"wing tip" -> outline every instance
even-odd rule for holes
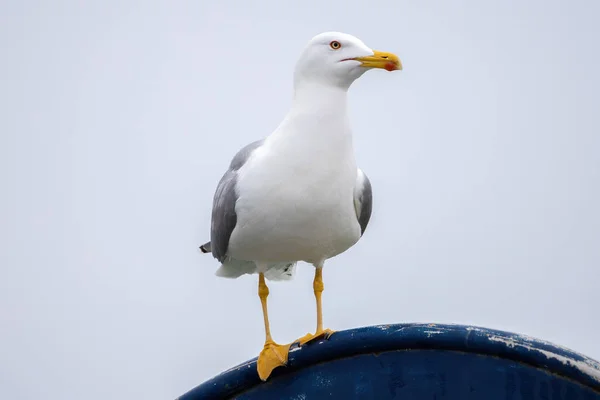
[[[211,252],[211,244],[212,243],[208,242],[200,246],[199,247],[200,251],[203,253],[207,253]]]

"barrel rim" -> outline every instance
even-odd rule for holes
[[[434,350],[457,351],[504,358],[532,366],[577,382],[594,390],[600,392],[600,362],[562,346],[521,334],[469,325],[428,323],[403,323],[369,326],[335,332],[329,339],[318,340],[302,347],[293,347],[290,351],[288,365],[275,369],[269,379],[273,379],[319,363],[365,354],[404,350]],[[178,400],[186,400],[231,397],[262,383],[256,373],[256,357],[223,372],[197,386],[181,396]]]

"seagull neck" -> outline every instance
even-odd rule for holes
[[[345,114],[347,107],[347,88],[330,85],[326,85],[317,83],[305,83],[296,87],[294,91],[293,103],[294,109],[301,109],[307,112],[316,113],[324,112],[327,113]]]

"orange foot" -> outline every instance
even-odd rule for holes
[[[262,381],[266,381],[274,369],[280,366],[286,366],[288,359],[288,355],[291,344],[281,345],[271,341],[266,341],[263,349],[260,353],[257,362],[257,369],[259,377]]]
[[[294,343],[299,343],[300,347],[301,346],[311,341],[322,338],[329,339],[329,338],[334,332],[333,330],[327,329],[323,329],[313,334],[309,333],[302,337],[296,340]]]

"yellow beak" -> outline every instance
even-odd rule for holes
[[[378,51],[374,50],[374,55],[370,56],[362,57],[356,57],[355,60],[360,61],[362,66],[368,68],[378,68],[385,69],[389,71],[402,70],[402,65],[399,59],[395,54],[386,52]]]

